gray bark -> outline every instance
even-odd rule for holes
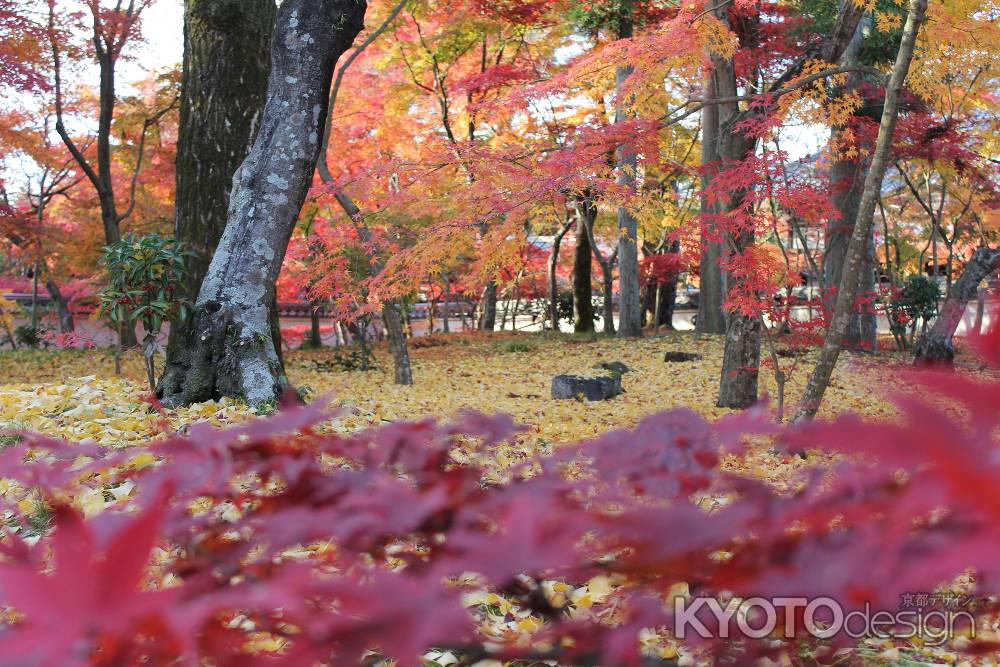
[[[46,281],[46,288],[52,299],[56,303],[59,320],[60,333],[67,333],[75,331],[75,324],[73,316],[68,306],[68,301],[61,292],[56,282],[51,278]]]
[[[171,361],[157,391],[168,407],[224,396],[240,397],[253,406],[273,404],[287,386],[283,365],[275,347],[268,306],[274,298],[275,286],[294,226],[311,183],[320,149],[334,67],[361,29],[367,5],[363,0],[285,0],[278,10],[271,50],[272,67],[261,125],[251,151],[234,176],[226,227],[201,287],[190,326],[186,328],[182,353]]]
[[[1000,265],[1000,249],[979,248],[974,253],[961,276],[954,284],[942,307],[933,327],[922,335],[915,349],[915,364],[920,365],[936,364],[951,365],[954,360],[954,349],[952,340],[966,310],[968,302],[977,297],[980,283],[989,276],[996,273]]]
[[[857,216],[868,166],[868,159],[840,159],[832,163],[830,171],[831,202],[840,214],[839,218],[831,218],[827,224],[823,265],[824,302],[828,311],[832,311],[835,304],[835,290],[830,288],[840,284],[847,248]],[[874,309],[869,307],[852,315],[846,337],[846,345],[852,349],[875,351],[877,347],[877,321]],[[861,273],[860,290],[871,295],[876,289],[876,265],[873,235],[868,241]],[[864,25],[871,21],[863,20],[856,29],[855,34],[841,58],[840,63],[845,66],[856,65],[864,33]],[[831,145],[841,145],[844,128],[834,127],[831,134]],[[853,73],[848,76],[846,89],[854,89],[862,82],[859,73]]]
[[[985,310],[985,305],[987,289],[985,288],[979,288],[977,295],[977,300],[976,313],[973,327],[973,331],[978,335],[982,334]]]
[[[578,224],[584,225],[593,256],[597,260],[602,272],[603,303],[602,308],[603,333],[610,336],[615,336],[613,291],[614,265],[618,251],[617,249],[608,257],[604,257],[597,246],[593,231],[598,212],[596,204],[591,196],[587,195],[577,201]]]
[[[734,312],[727,315],[725,345],[717,405],[721,407],[738,408],[750,407],[757,401],[761,339],[760,320],[755,316]],[[740,116],[737,102],[718,103],[718,153],[724,165],[742,161],[755,149],[756,141],[734,128]],[[716,92],[720,98],[738,97],[737,80],[733,59],[723,59],[713,55],[713,70]],[[725,231],[723,253],[729,255],[740,255],[755,242],[752,230],[736,233]],[[732,192],[720,203],[720,213],[740,211],[745,192]],[[733,285],[737,287],[744,277],[732,276]],[[727,20],[724,13],[722,19]]]
[[[383,304],[383,319],[389,340],[389,345],[394,361],[394,376],[396,384],[413,385],[412,365],[410,361],[401,311],[401,305],[399,299],[390,299]],[[354,223],[361,242],[366,245],[370,244],[372,239],[371,231],[363,219],[362,211],[348,194],[337,186],[325,162],[326,158],[321,155],[319,166],[319,173],[322,180],[329,185],[333,185],[335,197],[347,215]],[[377,254],[373,259],[373,271],[377,274],[382,272],[384,268],[383,260]],[[363,295],[366,300],[368,295],[366,290]],[[330,140],[328,135],[323,146]]]
[[[725,289],[724,275],[720,263],[722,255],[722,244],[712,239],[712,229],[703,222],[703,230],[701,236],[701,254],[699,268],[699,299],[696,329],[699,333],[714,334],[725,334],[725,314],[723,308]],[[719,106],[709,104],[702,109],[702,149],[701,164],[703,168],[719,164]],[[704,88],[704,99],[714,99],[718,97],[715,80],[716,76],[713,59],[713,71],[708,74]],[[701,200],[701,212],[703,216],[708,216],[718,211],[703,193]],[[702,178],[702,190],[707,188],[713,177],[711,172],[706,171]]]
[[[308,345],[314,349],[318,349],[323,347],[320,316],[319,311],[320,303],[316,301],[311,302],[310,317],[310,332]]]
[[[485,286],[480,304],[480,318],[478,324],[479,331],[493,332],[496,326],[497,304],[498,295],[496,281],[491,279]]]
[[[562,242],[572,223],[568,222],[563,224],[554,237],[553,244],[549,257],[547,265],[547,269],[549,286],[549,320],[554,332],[560,332],[557,302],[558,297],[557,276],[558,261]]]
[[[825,308],[832,312],[836,298],[835,286],[840,284],[847,250],[861,201],[867,165],[863,161],[847,159],[834,162],[831,166],[830,177],[833,206],[842,214],[839,219],[831,218],[827,223],[825,249],[823,260]],[[852,312],[845,340],[846,347],[874,351],[877,346],[877,324],[875,312],[870,308],[865,308],[863,312]],[[859,290],[863,293],[870,294],[874,292],[876,281],[876,265],[873,235],[867,237],[860,274]],[[842,130],[836,129],[832,132],[835,137]]]
[[[642,308],[638,261],[638,221],[626,207],[620,205],[617,212],[619,235],[619,318],[618,337],[633,338],[642,336]],[[617,182],[631,190],[635,188],[638,159],[634,146],[625,144],[618,147],[616,154]],[[628,117],[622,95],[623,86],[634,70],[630,64],[616,68],[616,123],[623,123]],[[619,21],[619,39],[631,39],[633,30],[631,3],[624,3],[623,14]]]
[[[390,300],[383,304],[383,319],[388,333],[389,347],[394,360],[394,384],[408,386],[413,384],[412,368],[407,347],[398,300]]]
[[[927,0],[910,0],[902,38],[890,79],[886,87],[886,96],[872,163],[867,175],[858,214],[846,255],[834,313],[826,335],[820,358],[809,380],[795,421],[813,418],[818,411],[843,345],[858,287],[866,247],[872,231],[875,209],[878,202],[885,173],[890,162],[893,136],[898,117],[900,96],[912,61],[917,34],[926,14]]]
[[[450,333],[450,314],[451,292],[451,283],[449,274],[446,271],[443,275],[444,286],[443,317],[443,333]]]

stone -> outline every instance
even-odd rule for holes
[[[623,393],[621,382],[621,375],[586,377],[571,375],[560,375],[555,377],[552,382],[551,395],[553,399],[561,400],[568,399],[595,401],[601,401],[610,399]]]
[[[702,355],[692,353],[680,352],[667,352],[664,357],[664,362],[677,363],[697,361],[703,359]]]
[[[602,361],[592,367],[595,369],[608,371],[614,375],[622,375],[631,371],[631,369],[625,364],[619,361]]]

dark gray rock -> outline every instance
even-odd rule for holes
[[[615,375],[622,375],[631,371],[631,369],[625,364],[619,361],[602,361],[595,365],[593,368],[600,370],[605,370],[610,372]]]
[[[560,375],[555,377],[552,382],[551,394],[553,399],[572,399],[594,401],[608,400],[622,393],[621,376],[616,374],[609,376],[586,377],[570,375]]]
[[[703,359],[702,355],[692,353],[680,352],[667,352],[664,357],[664,362],[677,363],[697,361]]]

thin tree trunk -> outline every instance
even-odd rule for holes
[[[1000,266],[1000,249],[979,248],[974,253],[960,278],[954,283],[953,288],[943,305],[933,327],[922,335],[915,349],[915,364],[920,365],[937,364],[952,365],[954,358],[953,337],[964,315],[969,301],[976,297],[981,283],[986,277],[996,272]]]
[[[480,318],[478,324],[479,331],[493,332],[496,326],[497,306],[498,295],[496,281],[491,279],[484,287],[483,296],[480,303]]]
[[[52,298],[56,303],[59,320],[60,333],[69,333],[75,331],[75,323],[72,313],[69,308],[67,299],[62,294],[56,282],[50,277],[46,282],[46,288]]]
[[[450,311],[451,291],[450,293],[451,284],[449,275],[446,272],[443,276],[445,289],[444,290],[443,317],[443,333],[450,333],[450,325],[449,323]]]
[[[654,293],[653,324],[655,333],[659,333],[660,326],[661,310],[662,285],[657,284]]]
[[[323,347],[319,309],[321,304],[316,301],[312,301],[310,311],[310,333],[309,346],[314,349],[318,349]]]
[[[406,344],[405,336],[389,334],[389,346],[394,362],[394,380],[397,385],[413,385],[412,368]],[[388,332],[401,332],[402,328],[399,302],[394,299],[383,304],[382,313]]]
[[[398,316],[402,305],[399,299],[390,299],[383,304],[383,313],[387,305],[391,306],[398,315],[384,319],[387,335],[390,340],[390,347],[394,350],[395,378],[400,379],[410,379],[402,384],[412,384],[412,372],[409,357],[403,318],[408,317],[408,308],[404,316]],[[355,227],[362,243],[367,244],[371,243],[371,231],[365,223],[360,209],[348,195],[342,189],[335,187],[335,196],[350,219],[355,222]],[[326,165],[321,161],[319,165],[319,172],[322,180],[329,184],[335,183]],[[381,273],[384,267],[381,258],[376,256],[372,268],[376,274]]]
[[[37,258],[33,265],[32,296],[32,300],[31,325],[33,333],[37,336],[38,324],[39,319],[38,314],[39,274],[39,267],[40,263]]]
[[[886,88],[885,102],[871,167],[868,172],[857,218],[845,260],[834,313],[828,329],[818,363],[810,377],[795,421],[814,417],[818,411],[843,345],[858,287],[864,258],[874,219],[874,211],[881,193],[882,182],[891,157],[892,141],[898,117],[900,96],[912,60],[917,34],[925,18],[927,0],[910,0],[907,17],[892,73]]]
[[[548,261],[549,301],[549,320],[554,332],[560,332],[558,311],[557,272],[560,249],[563,238],[572,226],[572,222],[567,222],[559,229],[554,237],[552,249]]]
[[[367,4],[362,0],[285,0],[278,11],[272,46],[272,68],[261,126],[251,152],[235,174],[227,225],[198,296],[194,315],[185,327],[183,353],[171,360],[158,391],[166,406],[176,406],[223,396],[239,396],[252,405],[272,405],[288,385],[269,317],[269,304],[274,300],[275,286],[294,226],[312,180],[317,161],[333,73],[338,57],[348,49],[361,28]]]
[[[987,290],[986,288],[979,288],[977,291],[977,303],[975,319],[972,331],[977,335],[981,335],[983,330],[983,325],[985,310],[985,305]]]
[[[603,333],[609,336],[615,336],[613,291],[614,271],[614,264],[618,249],[614,251],[610,257],[605,258],[597,246],[593,230],[598,211],[595,203],[589,195],[577,201],[578,224],[584,225],[593,256],[597,260],[602,273],[603,302],[602,307]]]
[[[437,300],[433,293],[433,286],[431,283],[431,295],[427,310],[427,334],[434,334],[434,324],[437,304]],[[429,281],[432,281],[433,277],[429,275]]]
[[[724,334],[726,329],[723,306],[725,290],[725,276],[721,268],[722,246],[716,237],[718,233],[714,222],[710,221],[711,216],[718,212],[716,207],[704,193],[718,169],[721,158],[719,152],[719,107],[710,103],[702,109],[702,148],[701,165],[704,170],[702,180],[701,212],[702,216],[701,253],[699,268],[699,296],[696,332],[711,334]],[[716,80],[716,59],[713,59],[713,68],[706,78],[703,95],[707,99],[716,99],[718,95]]]
[[[122,24],[114,27],[115,41],[121,40],[120,44],[110,44],[101,34],[99,23],[102,19],[95,10],[93,14],[93,55],[99,70],[97,128],[95,142],[96,167],[91,163],[69,134],[64,124],[61,73],[61,46],[55,32],[55,5],[50,3],[49,12],[50,44],[53,64],[55,99],[56,131],[74,159],[92,185],[99,201],[106,245],[112,245],[121,239],[120,224],[131,215],[135,204],[134,184],[141,166],[146,126],[139,144],[139,157],[133,174],[131,200],[126,211],[120,214],[117,207],[112,167],[111,135],[116,103],[116,66],[129,30],[140,18],[141,9],[133,12],[115,12],[108,20],[120,19]],[[136,347],[137,341],[133,327],[118,328],[121,346],[127,348]]]
[[[585,225],[578,221],[575,232],[576,244],[574,261],[573,286],[575,318],[574,325],[574,331],[578,333],[594,332],[594,314],[592,298],[592,252],[588,234]]]
[[[617,212],[619,235],[618,243],[619,281],[619,321],[618,336],[624,338],[642,337],[642,310],[638,260],[638,227],[636,218],[625,206],[619,206]],[[616,154],[617,182],[630,191],[636,187],[636,173],[638,166],[638,157],[634,146],[627,143],[618,147]],[[629,118],[622,92],[625,83],[635,69],[630,65],[622,65],[616,69],[616,123],[624,122]],[[632,11],[632,1],[627,0],[623,4],[619,21],[618,39],[631,39],[633,34]]]
[[[381,25],[371,32],[361,44],[355,48],[339,70],[329,96],[329,103],[323,130],[320,157],[318,161],[318,172],[322,181],[333,188],[336,198],[350,219],[354,222],[362,242],[370,243],[371,233],[363,218],[361,210],[343,190],[337,186],[328,164],[328,157],[333,113],[344,74],[354,61],[381,35],[385,32],[406,6],[408,0],[400,0]],[[397,314],[384,320],[391,347],[394,351],[395,376],[399,384],[412,384],[412,376],[403,318],[398,316],[402,303],[397,299],[392,299],[383,304],[383,312],[388,304]],[[375,273],[381,273],[384,267],[381,258],[375,256],[373,269]],[[405,382],[399,382],[400,379],[409,379]],[[404,313],[408,319],[408,308]]]
[[[831,217],[827,224],[826,237],[826,248],[823,259],[824,283],[824,304],[828,312],[832,312],[836,301],[836,286],[840,284],[844,261],[863,192],[867,160],[845,159],[834,162],[830,170],[830,178],[833,205],[841,214],[839,218]],[[860,313],[856,308],[852,314],[844,344],[850,349],[875,351],[877,342],[877,324],[874,310],[867,306]],[[875,262],[873,236],[867,237],[859,289],[865,293],[873,293],[875,288]],[[836,143],[843,130],[837,127],[832,134],[831,143]]]
[[[673,319],[676,307],[677,293],[677,281],[675,277],[669,284],[661,286],[658,290],[657,307],[659,314],[655,319],[657,327],[664,326],[669,330],[675,330]],[[675,253],[680,253],[680,241],[676,239],[671,242],[668,252]]]
[[[521,291],[519,288],[519,283],[514,286],[515,298],[515,303],[513,311],[512,326],[512,331],[516,331],[517,327],[517,318],[521,305],[522,298]]]
[[[759,317],[731,311],[726,319],[726,335],[717,406],[740,409],[749,407],[757,401],[761,344],[761,321]],[[746,159],[754,150],[757,141],[735,127],[740,113],[736,102],[721,102],[717,105],[719,112],[719,146],[720,156],[726,164],[736,164]],[[720,98],[734,98],[738,96],[736,73],[733,60],[713,56],[716,91]],[[723,253],[727,256],[741,255],[754,244],[753,229],[737,231],[726,230],[723,235],[724,243]],[[723,198],[718,213],[724,215],[739,211],[744,205],[744,192],[730,192]],[[739,288],[745,276],[733,275],[734,287]],[[729,20],[723,12],[723,20]]]

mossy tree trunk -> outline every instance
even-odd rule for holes
[[[339,57],[347,50],[361,29],[367,5],[364,0],[284,0],[277,13],[271,52],[271,71],[261,125],[249,155],[236,171],[225,230],[202,283],[192,316],[183,330],[179,353],[171,359],[158,391],[165,405],[174,406],[224,396],[240,397],[255,406],[274,403],[288,384],[268,313],[275,296],[275,286],[294,226],[312,180],[321,146],[333,72]]]

